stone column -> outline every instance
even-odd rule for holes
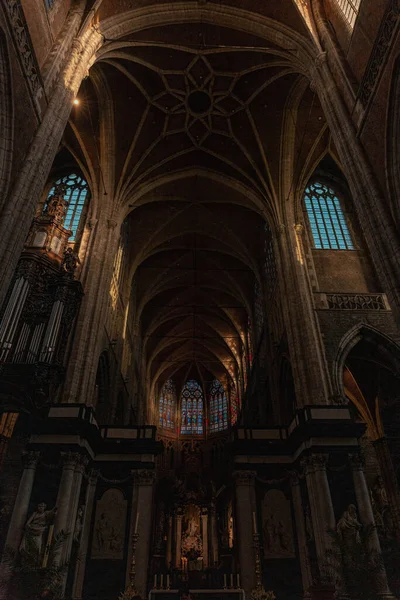
[[[40,452],[34,452],[30,451],[23,454],[24,470],[22,474],[10,522],[6,539],[5,547],[17,552],[21,542],[24,526],[28,517],[28,512],[31,495],[38,461],[40,457]],[[6,600],[10,597],[7,590],[8,586],[8,581],[12,575],[9,568],[2,563],[0,566],[0,578],[3,582],[0,588],[0,600]]]
[[[70,509],[68,515],[68,519],[67,530],[70,532],[63,557],[65,561],[69,561],[71,552],[75,527],[82,482],[83,473],[88,463],[87,457],[79,454],[75,468],[74,477],[72,489]]]
[[[321,337],[318,320],[314,308],[312,293],[303,245],[303,237],[304,229],[301,224],[294,225],[292,221],[294,216],[288,207],[294,205],[294,201],[287,202],[285,219],[288,225],[282,224],[276,233],[277,247],[276,257],[282,295],[282,312],[289,339],[289,347],[298,348],[299,352],[291,353],[291,365],[295,382],[297,407],[301,408],[310,404],[327,404],[331,391],[329,372],[326,366],[325,352]],[[286,180],[289,193],[293,176],[291,169],[286,167]],[[308,360],[303,360],[306,355]]]
[[[364,528],[370,529],[370,532],[367,545],[368,552],[372,561],[381,555],[381,548],[378,534],[375,525],[370,496],[364,473],[362,457],[358,454],[350,454],[349,456],[352,472],[355,492],[360,519]],[[385,568],[375,575],[375,584],[377,597],[383,599],[395,599],[388,586],[387,578]]]
[[[301,568],[304,598],[309,598],[309,590],[312,585],[312,575],[310,565],[305,522],[304,516],[304,512],[301,494],[299,478],[297,472],[292,472],[290,479],[295,517],[300,563]]]
[[[2,219],[0,225],[0,280],[3,284],[0,288],[0,306],[6,293],[29,230],[33,216],[45,184],[71,111],[72,101],[88,71],[96,52],[103,43],[103,36],[93,26],[83,32],[80,38],[76,37],[65,55],[69,57],[64,69],[57,74],[57,82],[35,136],[24,159],[22,167],[11,188],[3,207]]]
[[[67,452],[62,454],[62,472],[57,499],[56,505],[58,509],[54,524],[54,536],[62,531],[65,533],[72,533],[68,530],[69,522],[68,517],[70,512],[70,508],[72,499],[74,477],[76,465],[80,455],[76,453]],[[60,551],[59,556],[55,557],[55,560],[60,561],[68,546],[68,541],[66,540],[63,547]]]
[[[23,530],[28,517],[28,511],[36,470],[40,456],[40,452],[29,451],[23,454],[23,458],[24,470],[22,474],[10,522],[6,539],[6,546],[13,550],[17,550],[21,542]]]
[[[203,508],[201,515],[202,527],[202,532],[203,554],[203,567],[208,569],[209,560],[208,537],[208,518],[207,509]]]
[[[168,570],[172,567],[172,548],[173,526],[173,521],[172,516],[169,516],[168,521],[168,534],[167,543],[166,560],[166,564]]]
[[[400,542],[400,495],[398,490],[396,473],[394,468],[392,456],[389,449],[386,436],[373,441],[373,444],[376,451],[385,490],[387,494],[388,503],[392,518],[395,535],[398,542]]]
[[[216,509],[214,501],[211,506],[210,521],[210,525],[211,533],[210,531],[211,538],[210,543],[211,541],[211,558],[213,566],[217,565],[218,561],[218,543],[217,528]]]
[[[247,596],[256,586],[256,577],[255,566],[256,560],[253,533],[254,535],[253,512],[256,512],[255,499],[255,482],[256,472],[252,471],[235,471],[233,474],[235,482],[236,514],[236,520],[237,534],[236,538],[238,545],[240,566],[241,586],[245,591]]]
[[[321,577],[324,577],[326,558],[326,551],[332,547],[332,541],[328,531],[335,529],[336,524],[331,496],[326,471],[327,455],[321,454],[312,454],[303,460],[303,462],[311,510],[311,515],[315,540],[318,563]]]
[[[138,527],[137,531],[138,537],[135,560],[136,560],[136,586],[138,594],[143,598],[147,597],[147,579],[150,551],[152,527],[153,499],[153,490],[155,478],[155,472],[150,470],[139,470],[135,475],[135,486],[137,486],[137,511]]]
[[[175,568],[181,569],[181,549],[182,527],[182,521],[183,517],[182,510],[178,507],[175,517],[176,530],[176,534],[175,543],[176,541],[175,550]]]
[[[89,537],[91,525],[95,493],[99,471],[92,470],[89,477],[85,500],[85,511],[81,536],[78,549],[79,560],[77,561],[74,580],[72,590],[72,600],[81,600],[83,587],[89,541]]]

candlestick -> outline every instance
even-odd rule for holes
[[[225,573],[224,575],[224,589],[226,589],[227,585],[227,578]]]
[[[257,534],[257,530],[256,515],[254,511],[253,510],[252,516],[253,514],[253,530],[255,534]]]
[[[163,574],[161,574],[160,579],[160,588],[163,588]]]
[[[139,514],[139,510],[136,515],[135,528],[134,533],[137,534],[138,528]]]

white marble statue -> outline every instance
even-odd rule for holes
[[[46,503],[39,503],[36,511],[32,513],[25,525],[24,534],[19,549],[20,553],[29,552],[33,544],[35,545],[40,558],[44,550],[46,541],[45,537],[48,527],[53,520],[57,512],[57,506],[50,510],[46,510]]]

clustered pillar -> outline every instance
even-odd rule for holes
[[[255,569],[256,559],[255,552],[254,529],[255,523],[253,517],[256,513],[255,494],[255,481],[256,473],[253,471],[235,471],[234,476],[235,481],[236,517],[237,536],[239,555],[241,582],[246,594],[250,593],[256,586],[256,573]]]

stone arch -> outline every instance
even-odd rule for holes
[[[381,349],[385,351],[388,360],[392,359],[394,368],[400,373],[400,346],[393,340],[382,332],[371,326],[364,323],[359,323],[348,330],[339,343],[337,353],[333,363],[333,382],[335,394],[343,399],[344,398],[343,385],[343,369],[347,358],[352,349],[361,341],[369,338],[379,345]]]
[[[13,101],[11,71],[6,38],[4,31],[0,28],[0,128],[2,140],[0,147],[0,197],[4,199],[7,193],[9,185],[12,163],[13,139]]]

